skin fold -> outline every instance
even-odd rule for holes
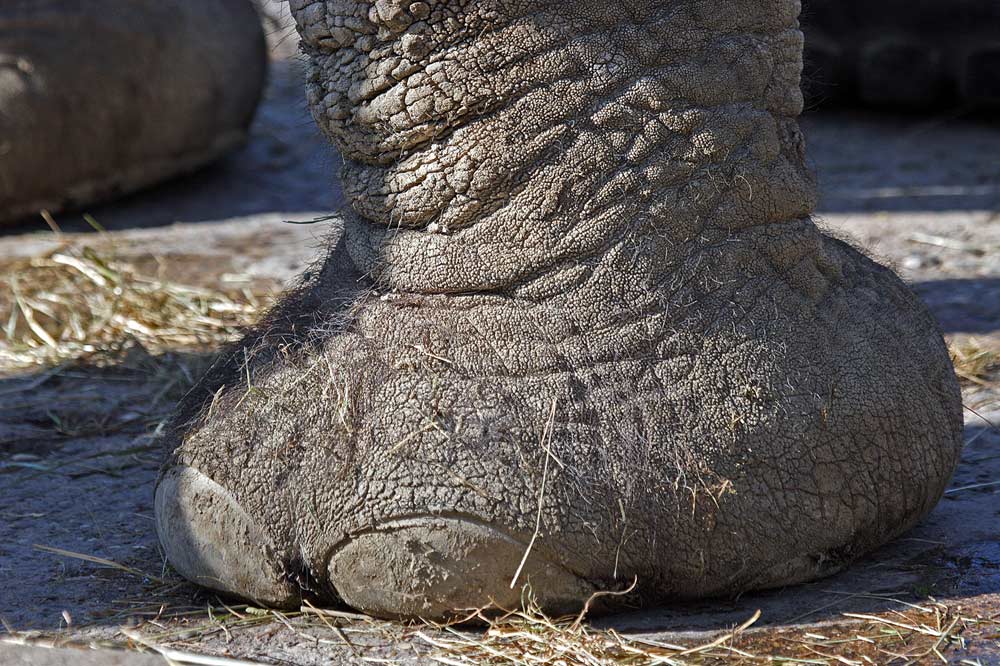
[[[549,611],[576,610],[597,590],[635,589],[617,603],[652,604],[796,583],[829,574],[909,528],[937,503],[958,460],[962,423],[959,391],[939,329],[923,305],[893,273],[819,230],[811,218],[816,194],[796,119],[801,109],[799,3],[785,0],[679,0],[675,2],[519,1],[364,2],[291,0],[310,66],[307,94],[315,119],[344,157],[345,222],[330,237],[328,254],[256,329],[234,346],[183,403],[164,435],[174,452],[162,471],[156,498],[158,528],[167,556],[182,575],[211,588],[277,605],[295,605],[303,595],[389,617],[446,617],[483,604],[517,605],[525,585]]]

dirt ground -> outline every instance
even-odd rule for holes
[[[441,657],[433,631],[330,615],[320,624],[315,613],[281,615],[232,606],[179,580],[165,564],[152,525],[152,488],[162,454],[150,433],[172,398],[156,380],[163,363],[139,353],[109,367],[81,364],[50,369],[6,369],[0,377],[0,613],[8,640],[45,645],[137,647],[139,642],[272,664],[328,664],[359,660],[418,663]],[[747,650],[763,655],[793,649],[818,663],[887,663],[852,646],[857,637],[918,608],[962,620],[964,644],[945,633],[933,651],[903,663],[1000,664],[1000,482],[1000,374],[993,370],[964,381],[967,447],[951,488],[929,519],[902,538],[828,580],[783,590],[594,619],[594,626],[660,642],[704,643],[762,610],[761,619],[739,639]],[[1000,353],[1000,123],[958,112],[927,118],[839,111],[808,114],[804,126],[823,195],[818,218],[833,234],[849,236],[876,257],[896,267],[929,304],[952,344]],[[156,261],[172,278],[196,285],[251,283],[257,290],[276,292],[310,263],[336,225],[336,219],[309,225],[286,224],[329,216],[340,203],[335,181],[339,158],[316,133],[302,101],[300,68],[286,42],[277,52],[270,88],[247,148],[215,167],[126,200],[91,210],[121,255]],[[39,220],[4,230],[0,240],[0,273],[16,259],[45,253],[61,241]],[[66,239],[97,243],[96,235],[77,213],[57,217]],[[834,658],[827,647],[840,635],[853,656]],[[170,362],[197,368],[199,354],[178,354]]]

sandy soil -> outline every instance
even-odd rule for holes
[[[111,369],[82,366],[56,374],[43,370],[3,374],[0,383],[0,612],[10,631],[61,630],[61,640],[122,642],[119,626],[160,619],[144,626],[145,634],[187,649],[281,664],[323,664],[374,656],[416,663],[424,659],[429,647],[406,630],[357,622],[347,628],[350,642],[312,640],[314,626],[301,618],[246,624],[242,628],[190,631],[191,617],[167,618],[171,613],[198,612],[217,599],[178,580],[165,566],[152,526],[152,486],[163,452],[156,449],[144,424],[157,388],[142,362]],[[921,118],[838,112],[811,115],[803,122],[823,194],[818,218],[833,234],[848,235],[879,259],[896,267],[927,301],[950,339],[1000,349],[1000,125],[960,116]],[[336,210],[340,196],[334,184],[339,158],[316,133],[303,104],[298,62],[278,57],[270,88],[247,148],[209,170],[91,212],[109,231],[122,255],[159,256],[179,280],[205,284],[236,277],[280,287],[311,262],[336,220],[309,225],[285,224],[285,220],[308,221]],[[887,614],[902,601],[925,603],[928,597],[986,615],[1000,614],[1000,428],[1000,377],[992,377],[993,387],[967,383],[967,448],[951,489],[930,518],[909,534],[829,580],[790,589],[598,619],[596,624],[663,640],[694,640],[740,622],[761,608],[760,640],[811,627],[820,632],[855,621],[842,616],[847,610]],[[28,221],[0,235],[0,262],[42,252],[56,241],[41,221]],[[973,636],[964,650],[954,646],[946,654],[951,663],[1000,664],[997,629]],[[88,426],[96,413],[115,413],[115,432],[94,436]],[[58,217],[66,233],[90,233],[78,214]],[[61,549],[114,561],[130,570],[58,554]],[[288,54],[287,40],[276,52]]]

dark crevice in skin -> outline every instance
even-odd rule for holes
[[[719,596],[813,578],[875,546],[927,510],[947,473],[961,421],[951,412],[958,395],[932,321],[893,275],[819,232],[809,217],[814,195],[796,128],[798,43],[788,1],[704,1],[630,7],[661,58],[675,58],[680,79],[652,86],[645,66],[602,78],[565,47],[546,50],[545,68],[519,70],[525,82],[495,81],[499,108],[471,121],[446,98],[436,109],[453,130],[404,152],[369,184],[358,178],[355,195],[379,198],[407,159],[424,162],[411,197],[364,207],[372,219],[350,212],[324,263],[188,397],[168,432],[178,448],[170,464],[190,466],[225,489],[275,546],[283,582],[323,598],[336,589],[362,609],[396,617],[412,598],[434,599],[442,579],[430,553],[408,550],[384,533],[393,520],[461,520],[469,530],[429,536],[449,563],[496,543],[502,552],[523,550],[542,515],[535,554],[600,590],[640,577],[634,598],[646,603],[679,597]],[[548,25],[529,25],[507,55],[519,58],[543,27],[567,44],[612,18],[594,2],[557,1]],[[342,150],[378,162],[395,137],[381,121],[362,126],[360,116],[329,131]],[[711,61],[732,59],[740,23],[758,19],[764,38],[740,34],[753,45],[745,76],[731,76]],[[365,85],[379,64],[358,62],[328,75],[340,94]],[[452,235],[402,228],[430,210],[457,222]],[[369,4],[293,1],[294,12],[355,12]],[[606,55],[640,65],[639,44],[623,38]],[[387,570],[335,581],[370,555]],[[448,69],[426,93],[436,98],[460,76]],[[472,36],[451,48],[470,61],[479,43]],[[525,86],[546,93],[536,100],[517,94]],[[666,27],[694,6],[704,13]],[[642,16],[664,19],[661,35]],[[322,124],[329,104],[314,97]],[[562,84],[572,100],[550,92]]]
[[[550,128],[571,127],[574,133],[547,148],[531,161],[518,167],[509,177],[508,181],[494,184],[491,203],[481,206],[475,217],[453,228],[457,232],[473,227],[477,222],[496,212],[510,199],[519,194],[525,184],[530,183],[538,167],[551,165],[549,151],[558,151],[565,144],[572,145],[584,132],[593,137],[600,137],[605,130],[589,120],[600,108],[619,99],[622,93],[657,70],[653,69],[625,78],[612,92],[602,91],[599,98],[593,101],[588,108],[571,107],[563,115],[552,118]],[[544,81],[516,96],[498,103],[490,112],[479,114],[465,122],[450,122],[445,132],[435,134],[424,142],[401,152],[393,162],[376,165],[387,172],[386,167],[396,166],[417,155],[427,144],[445,141],[458,131],[485,125],[532,93],[550,88],[554,83],[565,83],[570,79]],[[727,107],[742,107],[765,112],[753,99],[737,100],[712,107],[687,106],[688,110],[703,112],[710,110],[719,113],[727,113]],[[398,219],[389,223],[390,227],[426,230],[428,224],[436,221],[440,215],[429,218],[424,217],[405,223]],[[369,217],[355,206],[358,198],[367,196],[363,187],[355,194],[346,186],[351,201],[350,205],[360,218],[373,225],[379,226],[386,223]],[[662,153],[653,152],[638,163],[631,160],[626,164],[628,169],[637,172],[656,163],[657,158],[662,159]],[[345,178],[351,178],[352,171],[376,166],[362,160],[348,161],[343,173]],[[390,197],[405,194],[408,190],[387,190],[378,197]],[[687,103],[678,98],[673,107],[674,112],[682,113]],[[790,120],[794,116],[772,113],[775,120]],[[719,163],[700,166],[703,170],[723,166]],[[408,189],[419,189],[420,182],[416,180]],[[701,127],[695,126],[687,134],[695,134]],[[675,183],[659,183],[658,187],[667,187]],[[674,62],[661,69],[677,68]],[[620,169],[607,175],[612,176],[622,173]],[[732,146],[730,155],[741,147]],[[677,139],[684,140],[688,135],[680,135]],[[659,122],[652,113],[654,118],[647,122]],[[600,211],[588,211],[592,216]],[[453,192],[452,201],[459,195]],[[446,202],[440,210],[448,208]]]
[[[298,554],[284,560],[281,565],[282,577],[284,581],[290,584],[299,591],[301,598],[314,601],[320,601],[329,597],[333,591],[329,585],[317,577],[302,555]],[[339,601],[334,594],[334,602]]]

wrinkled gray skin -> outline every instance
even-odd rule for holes
[[[596,590],[621,589],[638,580],[628,602],[655,603],[789,584],[824,576],[910,527],[936,504],[957,461],[962,423],[959,392],[940,333],[925,308],[892,272],[818,230],[810,218],[815,196],[796,119],[801,109],[798,2],[787,0],[692,0],[608,3],[603,0],[492,0],[407,3],[291,0],[311,66],[308,98],[316,119],[344,156],[343,180],[350,203],[343,232],[332,237],[328,257],[189,396],[166,435],[176,450],[164,468],[156,493],[157,526],[169,559],[184,576],[210,587],[278,606],[295,606],[303,593],[387,617],[440,617],[490,602],[515,606],[525,583],[551,612],[578,608]]]
[[[116,197],[202,166],[239,146],[244,141],[265,80],[266,48],[260,22],[250,0],[3,0],[0,4],[0,222],[48,210],[53,212]]]

